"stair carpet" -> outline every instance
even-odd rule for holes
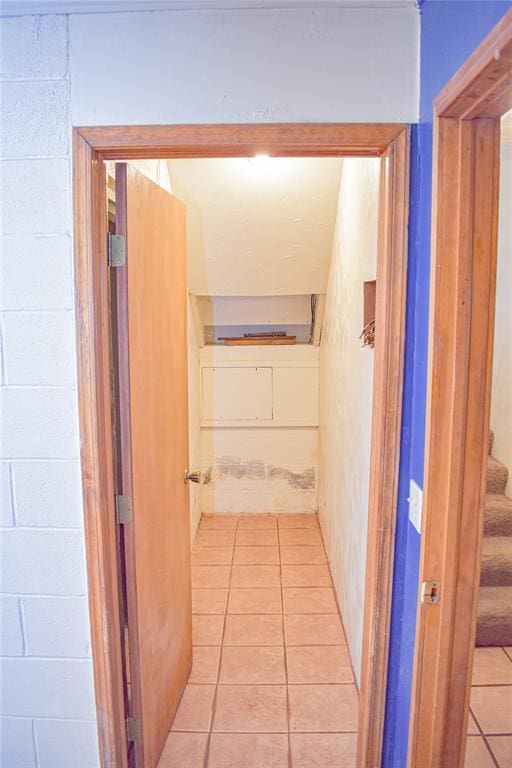
[[[476,646],[512,646],[512,501],[505,494],[508,477],[508,468],[491,456],[493,435],[491,431],[489,437],[484,527],[476,641]]]

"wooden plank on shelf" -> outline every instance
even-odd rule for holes
[[[296,336],[289,336],[287,337],[273,337],[251,338],[243,337],[223,338],[222,341],[225,346],[249,346],[272,345],[296,345]]]

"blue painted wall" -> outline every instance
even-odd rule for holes
[[[409,239],[409,262],[407,300],[404,389],[399,491],[395,555],[390,649],[383,757],[383,768],[405,768],[407,761],[408,734],[419,571],[420,537],[408,519],[409,508],[408,501],[410,478],[423,488],[428,339],[428,318],[431,218],[432,164],[432,104],[436,95],[474,49],[512,5],[510,1],[476,0],[424,0],[421,5],[420,123],[412,127],[411,148],[411,185]]]

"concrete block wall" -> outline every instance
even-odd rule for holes
[[[69,83],[67,47],[68,19],[62,16],[16,18],[2,21],[2,218],[0,320],[2,374],[1,505],[1,617],[0,764],[5,768],[52,767],[94,768],[98,763],[83,533],[79,456],[71,239]]]

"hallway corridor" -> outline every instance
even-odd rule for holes
[[[316,515],[253,515],[249,516],[215,516],[202,518],[192,552],[193,620],[194,663],[190,679],[177,712],[158,768],[351,768],[355,765],[358,696]]]

